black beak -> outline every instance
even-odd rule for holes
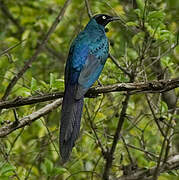
[[[115,21],[120,20],[120,17],[116,16],[112,17],[108,20],[111,22],[111,21]]]

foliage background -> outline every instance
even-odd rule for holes
[[[48,179],[99,179],[104,170],[105,160],[102,154],[94,132],[96,132],[104,148],[110,148],[113,140],[113,135],[116,129],[122,106],[122,102],[125,97],[124,93],[107,93],[95,98],[86,98],[85,103],[80,135],[72,154],[70,161],[63,168],[60,164],[60,160],[58,150],[58,142],[60,111],[60,107],[28,126],[15,131],[0,141],[0,179]],[[141,0],[131,1],[133,0],[114,0],[108,1],[104,0],[100,1],[89,1],[93,14],[100,13],[104,13],[118,15],[124,20],[120,22],[112,23],[108,26],[109,31],[107,35],[110,41],[110,51],[120,65],[129,72],[134,72],[133,77],[136,82],[164,79],[171,78],[175,78],[179,76],[179,46],[175,46],[177,39],[177,34],[179,27],[179,2],[174,0],[150,0],[145,2]],[[0,56],[0,97],[2,97],[11,79],[21,68],[24,64],[34,53],[37,47],[52,24],[58,13],[64,4],[65,0],[53,0],[49,1],[43,0],[5,0],[7,1],[0,0],[0,52],[21,42],[20,44],[4,55]],[[125,144],[127,144],[144,149],[158,156],[161,152],[163,137],[157,127],[147,100],[148,98],[155,112],[156,118],[161,119],[161,127],[166,128],[165,123],[170,122],[173,126],[178,123],[177,119],[179,115],[172,113],[173,106],[170,106],[169,99],[172,100],[171,96],[166,101],[162,94],[149,94],[139,93],[131,96],[129,102],[125,120],[121,134],[122,138],[118,142],[111,171],[111,177],[120,177],[124,172],[122,167],[131,164],[136,164],[140,168],[151,168],[157,164],[157,158],[149,155],[133,148],[128,147],[130,152],[130,157]],[[83,28],[89,20],[84,0],[76,0],[71,2],[65,13],[65,15],[53,34],[51,35],[47,44],[36,60],[30,68],[16,84],[7,100],[9,100],[19,96],[26,97],[34,95],[42,95],[48,93],[64,90],[64,67],[70,44],[74,38]],[[129,77],[115,65],[109,58],[100,77],[100,82],[104,85],[130,81]],[[19,119],[39,109],[50,102],[44,102],[33,105],[28,105],[16,108]],[[2,109],[0,119],[1,127],[14,120],[13,109]],[[177,170],[173,170],[159,175],[159,180],[175,180],[179,179]],[[169,140],[171,144],[169,155],[173,154],[178,152],[177,139],[176,135],[176,141],[172,141],[173,135]],[[175,102],[179,93],[177,89],[171,92]],[[3,8],[7,9],[10,15],[5,12]],[[174,131],[172,128],[170,134],[177,129],[177,124]],[[172,116],[176,120],[169,121]]]

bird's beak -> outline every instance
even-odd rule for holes
[[[120,17],[116,16],[112,17],[108,20],[112,21],[115,21],[120,20]]]

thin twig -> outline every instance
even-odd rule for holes
[[[62,53],[58,52],[54,49],[49,46],[45,46],[46,50],[54,57],[58,60],[62,62],[65,62],[65,57]]]
[[[129,160],[130,160],[131,165],[134,165],[134,163],[129,149],[127,145],[123,136],[121,136],[121,138],[123,142],[125,148],[127,152]]]
[[[163,137],[165,137],[165,135],[161,126],[160,125],[158,118],[157,118],[153,109],[150,101],[148,95],[144,96],[146,97],[147,101],[148,104],[153,116],[155,122],[159,130]]]
[[[150,155],[151,156],[155,157],[153,158],[158,158],[158,156],[153,153],[150,152],[138,147],[134,146],[130,144],[126,144],[127,146],[134,149],[145,153]]]
[[[98,164],[102,157],[102,154],[97,160],[94,166],[93,171],[94,172],[95,171]],[[91,179],[92,180],[93,180],[93,173]]]
[[[89,3],[89,1],[87,0],[85,0],[85,3],[88,15],[90,19],[91,19],[93,15],[92,14],[91,9]]]
[[[10,149],[7,154],[7,156],[9,156],[16,142],[23,132],[24,130],[24,128],[22,128],[18,135],[16,137],[11,145]]]
[[[0,53],[0,56],[7,54],[7,53],[21,44],[25,41],[27,40],[25,39],[21,41],[11,47],[8,48]]]
[[[52,134],[49,129],[47,125],[46,121],[42,121],[43,125],[46,127],[50,141],[51,142],[53,146],[55,151],[58,155],[60,157],[59,151],[58,150],[56,146],[51,137],[52,137]]]
[[[39,152],[32,163],[30,168],[29,169],[25,178],[24,179],[24,180],[28,180],[29,177],[31,172],[34,165],[37,161],[37,160],[39,157],[41,153],[41,151],[39,151]]]
[[[103,155],[104,157],[105,155],[105,150],[99,137],[98,136],[95,128],[93,122],[90,117],[90,113],[89,113],[87,105],[85,104],[86,111],[88,116],[88,120],[89,120],[91,128],[95,136],[95,139],[97,144],[100,148]]]
[[[121,66],[120,65],[117,60],[116,60],[114,56],[112,56],[109,52],[109,57],[117,67],[127,75],[130,77],[131,77],[131,76],[130,72],[129,72]]]

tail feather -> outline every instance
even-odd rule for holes
[[[62,107],[61,123],[60,128],[60,152],[63,163],[64,163],[68,160],[73,147],[74,147],[75,143],[76,140],[79,134],[80,128],[81,117],[83,108],[83,105],[84,99],[82,98],[78,100],[74,99],[75,95],[76,89],[75,85],[71,86],[71,85],[66,88],[66,89],[63,100]]]

